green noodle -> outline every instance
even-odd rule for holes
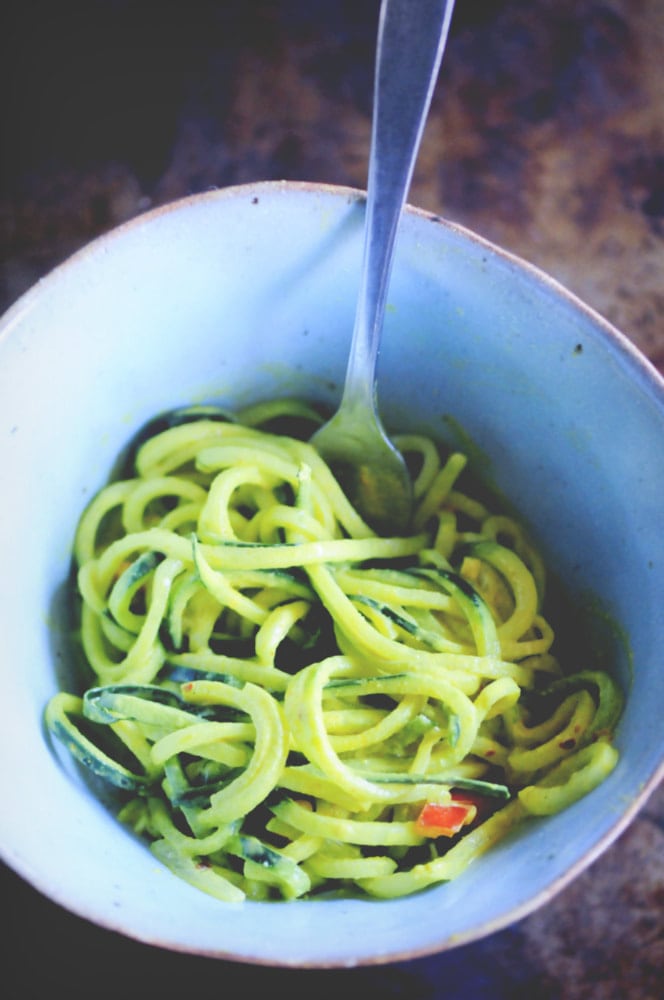
[[[80,518],[75,543],[81,645],[90,671],[85,691],[55,694],[45,711],[49,729],[81,763],[120,791],[120,818],[148,841],[155,856],[178,876],[221,900],[299,898],[339,890],[392,898],[451,879],[532,815],[548,815],[566,807],[601,783],[618,761],[611,737],[623,706],[620,691],[607,672],[558,662],[544,604],[546,576],[541,559],[519,522],[491,509],[464,485],[465,456],[444,453],[428,438],[411,433],[395,439],[412,468],[416,505],[411,536],[379,539],[352,507],[326,465],[307,440],[318,416],[305,402],[284,400],[258,405],[234,417],[212,407],[176,413],[156,424],[136,448],[131,475],[102,489]],[[466,803],[467,823],[455,830],[427,829],[422,810]]]

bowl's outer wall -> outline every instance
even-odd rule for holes
[[[623,338],[543,276],[463,231],[414,211],[402,219],[379,368],[379,402],[389,428],[425,430],[449,439],[455,421],[468,434],[491,479],[526,516],[553,567],[579,598],[592,591],[629,636],[634,668],[619,641],[612,650],[630,697],[618,738],[623,757],[613,776],[590,797],[474,864],[462,880],[399,902],[345,901],[227,907],[193,890],[156,864],[144,847],[121,829],[44,737],[41,722],[45,702],[56,689],[69,658],[62,599],[76,520],[137,428],[160,410],[212,399],[232,406],[287,392],[333,404],[338,399],[351,332],[361,252],[363,209],[357,192],[271,183],[201,196],[149,215],[96,242],[44,280],[6,315],[0,334],[0,438],[3,491],[0,550],[12,579],[2,603],[5,722],[0,730],[0,757],[3,761],[0,839],[5,860],[42,891],[76,912],[138,938],[171,947],[272,964],[341,965],[380,961],[435,951],[494,930],[542,902],[612,840],[662,770],[664,535],[661,530],[664,489],[664,396],[660,380]]]

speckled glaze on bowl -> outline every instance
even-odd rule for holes
[[[42,708],[65,674],[68,651],[62,594],[76,519],[136,429],[159,410],[214,398],[232,406],[288,391],[332,403],[338,398],[352,326],[362,239],[363,201],[358,191],[273,182],[209,193],[152,212],[98,240],[42,281],[7,313],[0,329],[0,466],[3,486],[0,549],[5,575],[0,620],[3,643],[3,724],[0,728],[0,846],[4,860],[37,889],[79,915],[144,942],[227,959],[286,966],[336,967],[393,961],[447,949],[495,931],[542,904],[597,856],[625,827],[664,772],[664,517],[664,387],[661,378],[621,335],[544,275],[460,228],[411,209],[402,220],[379,370],[380,404],[388,427],[425,429],[443,438],[460,424],[487,463],[484,470],[527,517],[554,571],[565,579],[575,601],[591,593],[624,630],[630,653],[617,638],[609,650],[629,695],[618,738],[622,761],[606,784],[562,814],[534,824],[478,861],[457,881],[404,900],[221,904],[176,879],[120,826],[43,735]]]

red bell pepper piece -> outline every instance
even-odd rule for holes
[[[475,817],[477,809],[473,803],[464,801],[457,801],[454,798],[447,804],[425,803],[416,820],[416,828],[420,834],[427,837],[454,836],[466,825],[472,822]]]

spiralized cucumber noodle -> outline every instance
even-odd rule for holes
[[[69,752],[114,790],[119,818],[148,842],[154,855],[179,877],[222,901],[307,898],[338,893],[394,898],[449,880],[530,817],[556,813],[592,790],[611,772],[618,758],[611,737],[622,708],[621,691],[606,671],[559,661],[552,649],[555,634],[544,613],[545,573],[540,556],[516,519],[491,509],[465,485],[467,458],[415,433],[393,437],[412,469],[416,506],[410,535],[379,538],[352,507],[328,467],[307,440],[322,418],[302,400],[276,400],[231,415],[213,407],[183,409],[154,422],[134,450],[130,474],[102,489],[82,514],[75,540],[77,631],[86,666],[80,691],[56,693],[45,710],[48,727]]]

